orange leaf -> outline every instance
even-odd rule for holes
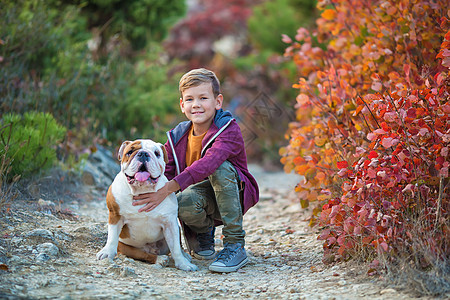
[[[336,11],[332,9],[326,9],[321,15],[322,19],[323,17],[324,19],[329,21],[334,19],[336,15]]]
[[[322,181],[326,178],[326,174],[323,172],[318,172],[316,176],[316,179],[320,181]]]

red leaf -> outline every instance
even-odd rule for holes
[[[415,108],[412,108],[408,109],[407,113],[407,117],[412,118],[416,118],[416,110]]]
[[[362,243],[366,245],[372,242],[373,238],[370,236],[366,236],[368,237],[363,238]]]
[[[372,159],[378,157],[378,153],[377,152],[372,150],[372,152],[371,150],[368,157],[370,158],[368,159]]]
[[[382,249],[386,252],[388,251],[388,246],[386,242],[382,242],[379,244]]]
[[[391,129],[392,128],[388,126],[386,122],[382,122],[381,125],[382,129],[387,132],[389,132]]]
[[[346,161],[341,161],[337,162],[337,167],[340,169],[347,168],[348,166],[348,162]]]

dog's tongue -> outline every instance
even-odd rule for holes
[[[149,173],[145,171],[143,172],[137,172],[135,175],[135,179],[141,182],[145,181],[150,177],[150,173]]]

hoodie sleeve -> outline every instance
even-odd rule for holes
[[[169,141],[167,141],[164,146],[167,154],[168,162],[166,162],[165,172],[165,176],[169,179],[167,180],[171,180],[175,177],[176,173],[176,167],[175,162],[172,151],[170,146]]]
[[[230,123],[229,127],[222,132],[212,143],[212,146],[206,151],[204,156],[185,169],[178,175],[173,178],[180,186],[182,191],[189,186],[205,179],[210,175],[226,160],[232,157],[237,156],[244,150],[244,141],[239,127],[235,121]]]

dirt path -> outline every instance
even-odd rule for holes
[[[315,239],[318,234],[308,230],[305,219],[307,215],[302,212],[291,191],[299,178],[282,173],[267,173],[253,165],[251,169],[261,187],[261,201],[245,215],[244,221],[246,233],[247,250],[250,258],[249,264],[236,273],[225,274],[211,273],[207,267],[209,262],[192,260],[201,269],[196,272],[186,272],[175,269],[172,262],[166,267],[151,265],[120,256],[111,265],[107,260],[97,261],[95,255],[103,246],[106,240],[106,225],[107,213],[103,198],[104,191],[78,185],[78,193],[69,194],[71,201],[65,201],[61,207],[43,198],[37,205],[35,200],[17,201],[2,209],[0,220],[0,231],[2,238],[0,245],[0,299],[208,299],[248,298],[257,299],[410,299],[407,295],[381,284],[379,279],[365,276],[365,270],[355,265],[343,264],[325,266],[321,261],[322,254],[321,243]],[[220,239],[220,229],[215,236]],[[75,215],[64,209],[69,208]]]

